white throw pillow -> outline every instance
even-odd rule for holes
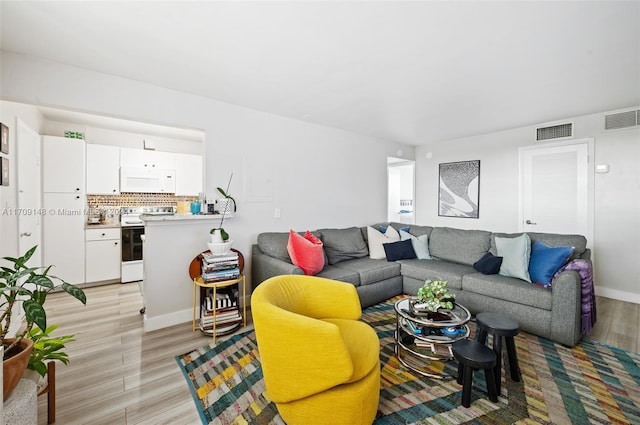
[[[383,244],[400,241],[400,235],[392,226],[388,226],[384,234],[370,226],[367,226],[367,234],[369,250],[369,255],[371,259],[386,259],[386,255]]]
[[[531,252],[531,242],[528,234],[524,233],[522,235],[514,238],[505,238],[495,237],[495,243],[498,256],[503,258],[499,273],[500,275],[518,278],[526,281],[531,282],[530,276],[528,271]]]

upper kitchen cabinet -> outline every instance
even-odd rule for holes
[[[181,196],[198,196],[199,192],[203,192],[203,159],[201,155],[183,154],[174,154],[176,167],[176,195]]]
[[[50,136],[43,136],[42,150],[43,154],[43,191],[50,193],[85,193],[85,141],[80,139],[75,139]]]
[[[87,144],[86,147],[86,190],[87,194],[120,194],[119,185],[120,147],[114,146],[91,144]]]
[[[174,154],[167,152],[162,152],[151,150],[128,148],[120,148],[120,167],[143,168],[150,168],[170,170],[175,170],[176,166]]]

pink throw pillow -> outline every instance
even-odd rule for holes
[[[304,237],[292,230],[290,232],[287,249],[293,264],[301,268],[306,275],[315,275],[321,271],[324,267],[324,259],[323,244],[321,240],[316,237],[310,232],[306,231]]]

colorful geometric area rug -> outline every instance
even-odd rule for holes
[[[393,304],[399,297],[363,310],[363,319],[377,331],[381,345],[381,388],[378,414],[374,425],[440,424],[640,424],[640,355],[586,339],[571,349],[542,338],[522,333],[515,338],[522,378],[520,382],[512,382],[508,372],[502,374],[502,393],[497,403],[491,403],[486,395],[483,372],[475,373],[470,409],[461,406],[461,387],[454,378],[436,379],[422,377],[409,371],[399,363],[394,353],[395,314]],[[265,390],[254,331],[247,331],[216,345],[211,344],[200,349],[175,357],[187,381],[203,424],[285,424]],[[456,362],[433,366],[454,377],[457,373]],[[475,331],[472,321],[469,326]]]

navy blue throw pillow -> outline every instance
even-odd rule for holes
[[[406,240],[390,243],[384,243],[383,246],[386,255],[387,261],[394,261],[404,259],[415,259],[416,255],[411,240]]]
[[[485,275],[496,274],[500,271],[500,268],[502,263],[503,257],[495,256],[488,252],[476,262],[473,267],[480,272]]]

